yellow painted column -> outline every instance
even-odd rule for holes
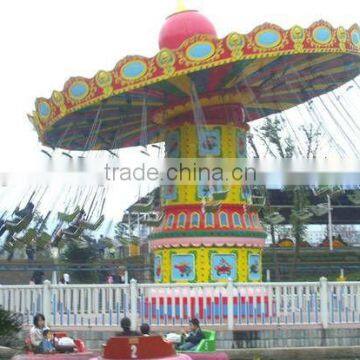
[[[261,281],[261,250],[266,235],[259,220],[256,209],[247,206],[248,198],[243,195],[243,183],[209,185],[205,183],[189,184],[178,183],[163,187],[161,192],[164,220],[162,224],[152,235],[152,245],[155,257],[154,272],[155,281],[164,283],[175,282],[183,283],[190,282],[222,282],[230,280],[245,282],[254,282]],[[177,164],[187,159],[210,159],[232,159],[246,156],[246,135],[247,127],[230,123],[208,124],[203,127],[197,127],[193,121],[184,121],[178,124],[170,124],[166,130],[166,145],[167,157]],[[215,192],[222,192],[226,194],[214,211],[206,207],[207,201],[214,201],[212,197]],[[196,170],[190,169],[191,174]]]

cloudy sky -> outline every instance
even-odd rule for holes
[[[65,81],[71,76],[80,76],[91,77],[100,69],[108,70],[113,68],[119,59],[127,55],[136,54],[152,57],[158,50],[158,34],[166,16],[175,11],[176,0],[13,0],[0,2],[0,35],[1,43],[0,70],[2,83],[0,89],[1,112],[0,121],[0,171],[11,168],[29,169],[43,158],[36,135],[25,115],[33,110],[35,97],[49,97],[54,89],[61,90]],[[360,20],[360,5],[358,0],[349,0],[341,2],[325,0],[304,0],[295,2],[287,0],[259,0],[255,1],[233,0],[185,0],[186,7],[198,9],[213,21],[221,38],[231,31],[247,33],[256,26],[265,22],[273,22],[287,29],[296,23],[305,27],[317,20],[324,19],[336,26],[342,25],[348,27]],[[107,204],[108,210],[115,214],[136,198],[139,188],[128,184],[115,192]],[[124,150],[125,156],[136,159],[140,156],[138,150]]]

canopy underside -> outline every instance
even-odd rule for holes
[[[171,121],[167,116],[177,106],[191,103],[190,92],[193,83],[203,106],[214,100],[214,96],[229,95],[232,100],[242,104],[245,109],[247,121],[258,119],[291,108],[335,89],[354,78],[360,73],[360,58],[358,54],[326,53],[308,54],[284,55],[275,57],[250,59],[223,65],[176,77],[153,84],[140,89],[117,95],[67,115],[46,129],[42,141],[45,145],[73,150],[113,149],[140,145],[144,145],[144,138],[147,144],[162,141],[164,136],[162,122]],[[147,114],[147,122],[144,126],[144,98]],[[94,133],[94,122],[96,118],[96,133]],[[89,137],[93,137],[90,146],[89,148]]]

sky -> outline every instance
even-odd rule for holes
[[[0,1],[0,39],[1,43],[0,72],[2,83],[0,87],[1,114],[0,119],[0,172],[10,168],[30,170],[43,160],[36,134],[28,120],[26,114],[33,112],[35,97],[49,97],[54,89],[61,90],[66,80],[72,76],[92,77],[99,69],[110,70],[124,56],[137,54],[152,57],[158,50],[158,35],[165,18],[176,10],[176,0],[31,0]],[[303,0],[299,2],[284,0],[266,0],[250,1],[228,0],[185,0],[186,7],[190,9],[198,9],[214,23],[220,38],[233,31],[246,33],[264,22],[271,22],[287,28],[297,24],[306,27],[316,20],[323,19],[329,21],[332,25],[349,27],[355,22],[360,22],[360,2],[356,0],[341,2],[325,0]],[[127,184],[115,190],[105,206],[113,216],[129,205],[138,196],[139,190],[137,186]],[[122,155],[138,161],[140,155],[138,149],[122,150]],[[145,192],[149,189],[141,189]]]

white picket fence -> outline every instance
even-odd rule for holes
[[[329,282],[323,277],[319,282],[273,283],[231,283],[165,284],[138,284],[135,280],[123,285],[53,285],[49,282],[36,286],[0,286],[0,307],[23,314],[25,324],[31,324],[33,316],[38,312],[44,313],[49,324],[63,327],[70,326],[119,326],[122,317],[127,316],[131,318],[134,328],[140,323],[146,322],[154,326],[169,326],[186,324],[191,317],[198,317],[203,325],[224,326],[230,329],[238,327],[283,326],[307,326],[320,325],[325,328],[334,324],[360,324],[360,282]]]

